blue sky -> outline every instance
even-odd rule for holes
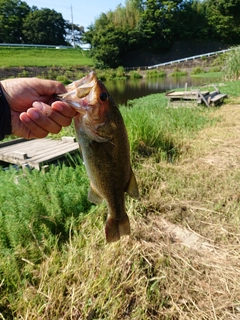
[[[125,0],[71,0],[69,3],[68,1],[54,0],[49,1],[45,0],[23,0],[31,7],[36,5],[39,9],[44,8],[54,9],[55,11],[60,12],[65,20],[72,21],[71,16],[71,7],[72,5],[73,19],[74,23],[84,27],[86,32],[88,26],[95,21],[96,18],[103,12],[105,13],[110,10],[115,10],[118,5],[120,4],[125,7]]]

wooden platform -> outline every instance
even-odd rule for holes
[[[75,138],[71,137],[63,137],[62,140],[54,140],[46,138],[42,139],[34,139],[30,140],[20,139],[16,139],[8,142],[0,143],[0,161],[6,162],[10,164],[16,164],[22,167],[27,166],[40,170],[41,166],[48,164],[57,160],[65,157],[69,153],[74,153],[79,150],[79,146]]]
[[[196,90],[186,91],[177,92],[179,91],[173,91],[166,93],[166,96],[169,100],[171,102],[180,101],[178,100],[185,101],[194,101],[198,104],[200,104],[204,103],[207,107],[214,106],[215,106],[221,103],[227,95],[228,94],[221,94],[219,90],[216,86],[214,86],[215,90],[211,92],[207,91],[201,91],[198,89]]]

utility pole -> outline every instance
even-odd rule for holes
[[[73,18],[73,14],[72,5],[71,6],[71,13],[72,27],[72,36],[73,46],[75,49],[75,44],[74,33]]]

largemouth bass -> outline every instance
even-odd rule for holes
[[[90,182],[90,189],[88,195],[88,200],[96,204],[100,204],[105,199],[108,209],[108,214],[105,227],[106,241],[111,242],[119,240],[121,236],[130,234],[130,225],[128,216],[125,209],[125,191],[133,198],[138,198],[139,194],[137,183],[130,162],[130,155],[129,144],[126,130],[122,116],[118,108],[102,82],[98,79],[93,71],[85,77],[75,82],[66,87],[68,92],[61,96],[61,100],[67,103],[77,110],[78,114],[74,119],[75,129],[85,165]]]

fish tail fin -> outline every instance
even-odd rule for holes
[[[127,214],[125,214],[123,219],[119,220],[116,219],[111,217],[111,216],[107,218],[105,229],[106,236],[106,240],[109,244],[109,242],[114,242],[119,240],[121,236],[130,234],[130,223]]]

